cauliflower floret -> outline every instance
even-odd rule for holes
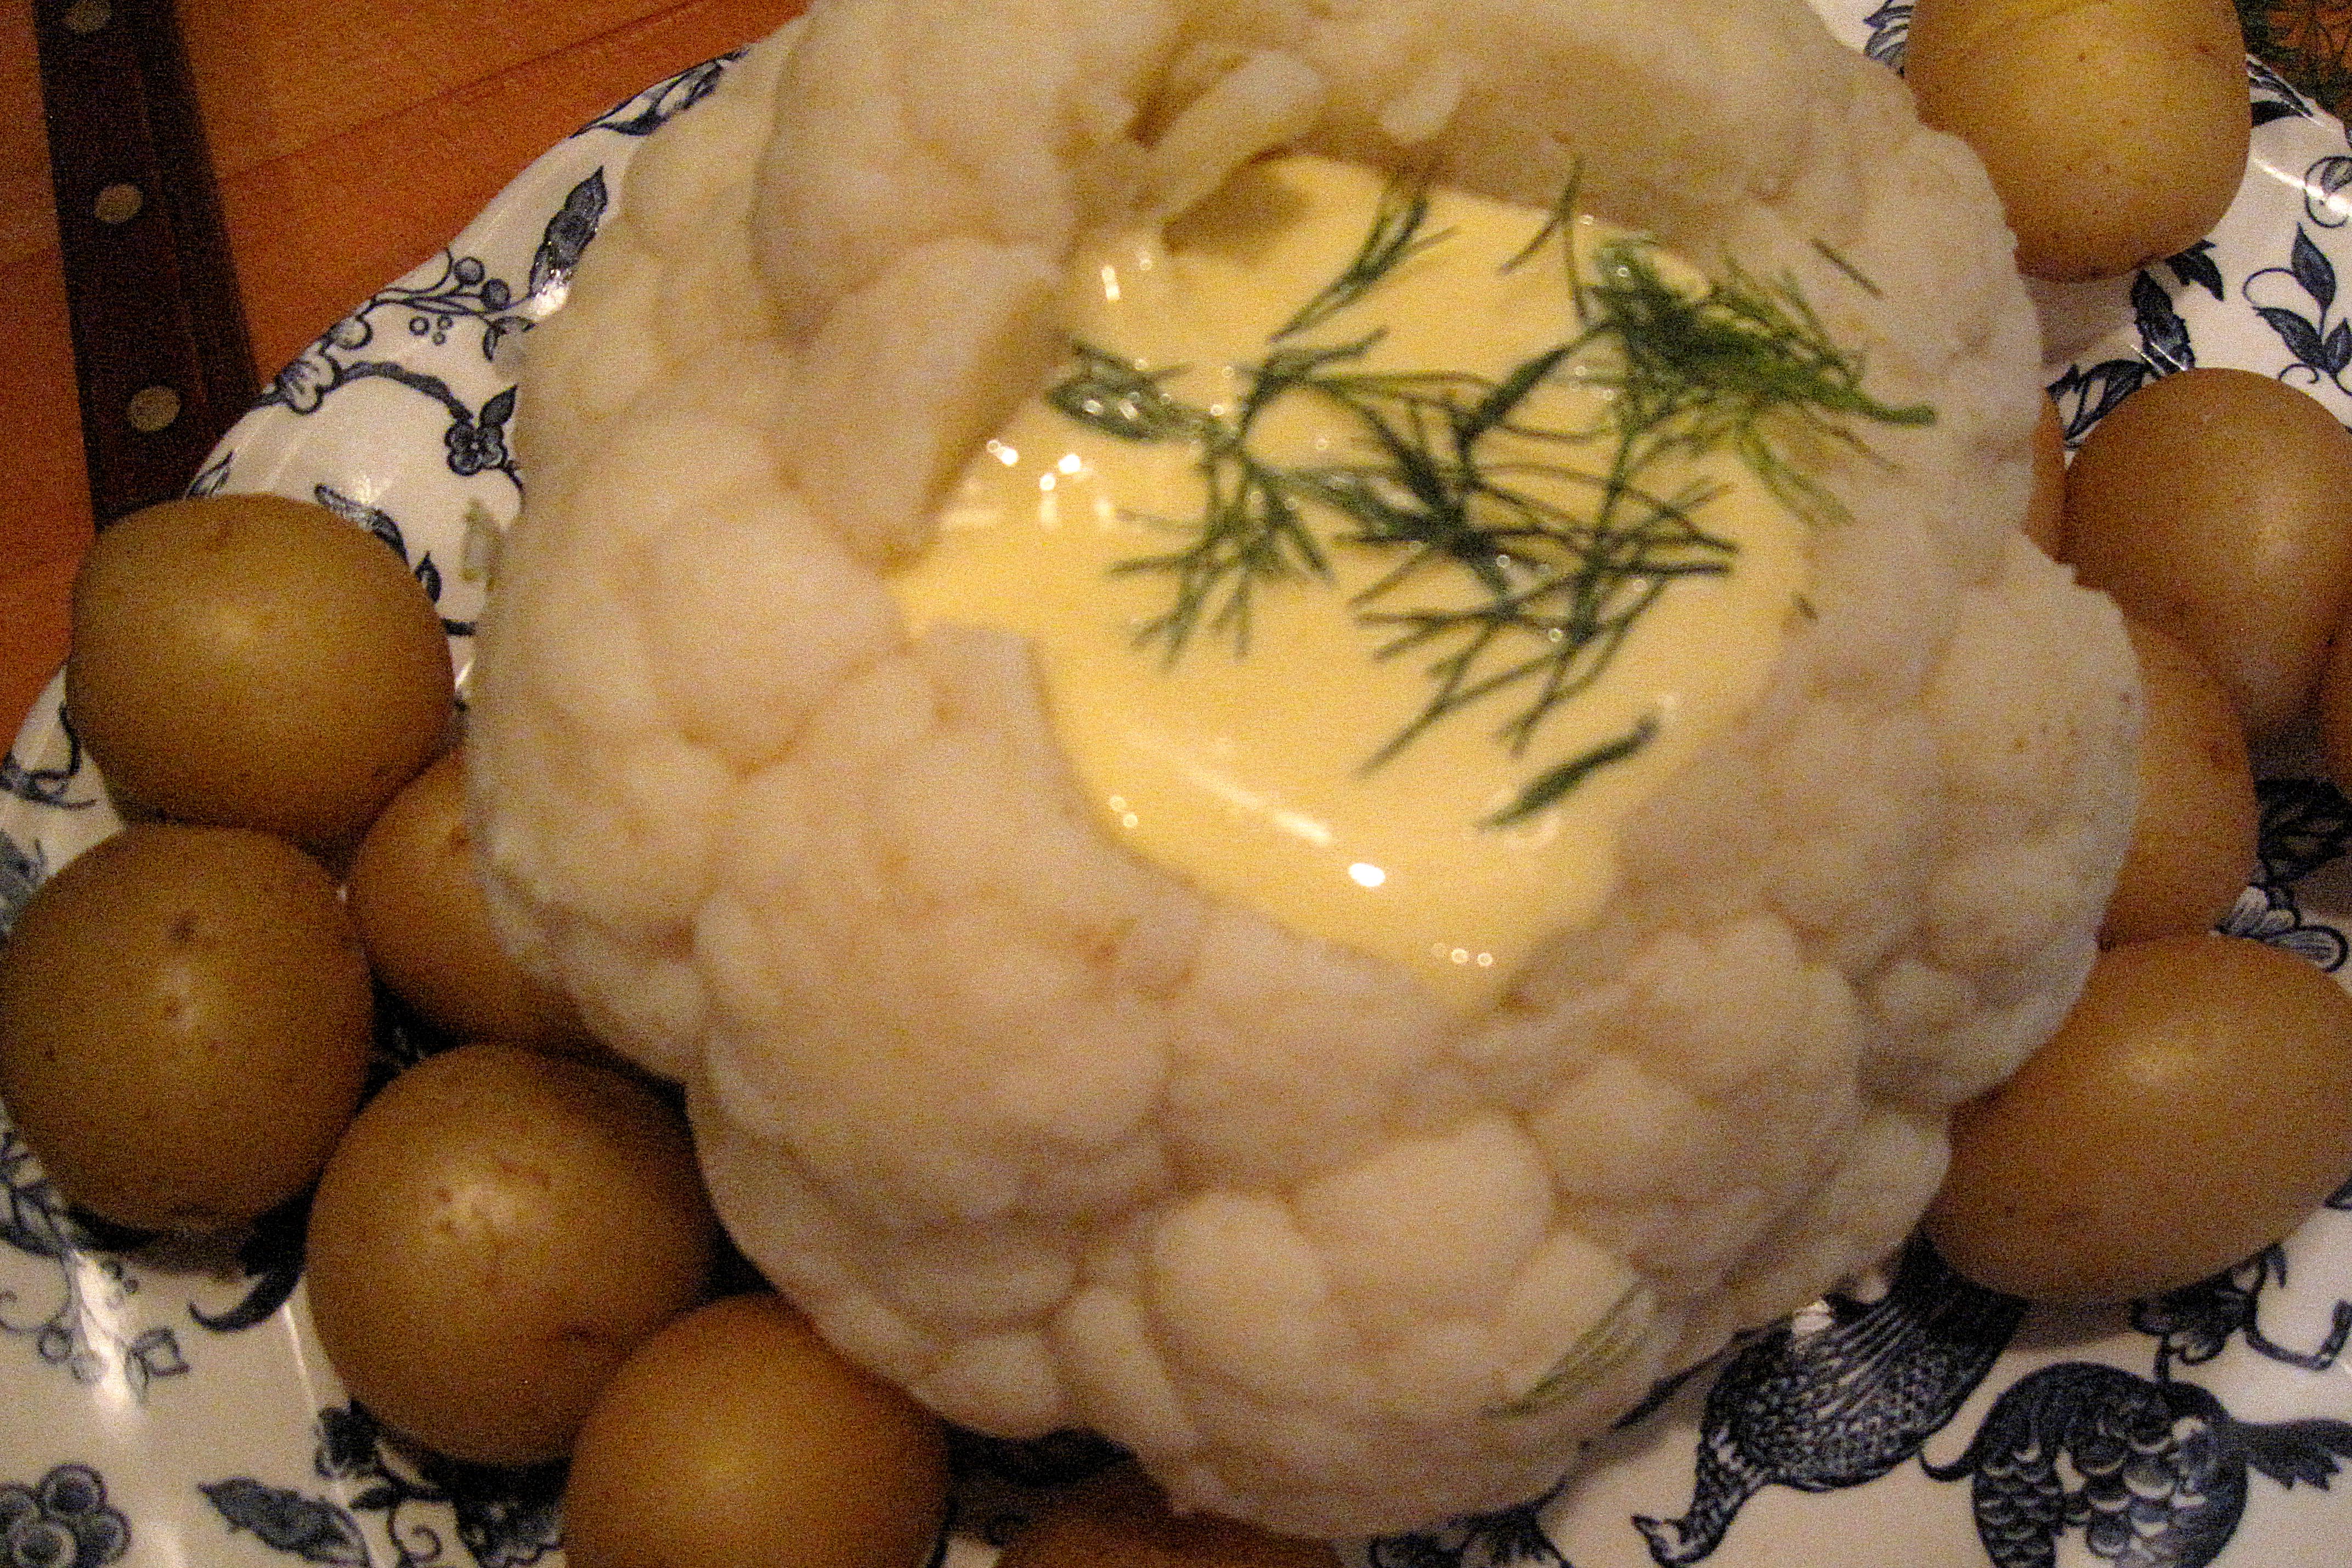
[[[1920,128],[1895,78],[1842,51],[1796,0],[821,0],[646,148],[559,316],[531,335],[518,425],[531,486],[480,631],[470,750],[477,835],[509,936],[615,1046],[685,1084],[715,1201],[744,1249],[845,1348],[957,1420],[1012,1437],[1086,1425],[1131,1448],[1181,1503],[1322,1535],[1402,1529],[1537,1494],[1655,1379],[1803,1301],[1896,1244],[1940,1179],[1946,1109],[2005,1076],[2072,1001],[2128,823],[2138,687],[2116,613],[2021,539],[2037,336],[1989,183],[1960,144]],[[909,636],[881,577],[925,546],[943,489],[1059,353],[1062,271],[1084,235],[1179,208],[1276,145],[1402,168],[1541,209],[1563,189],[1715,271],[1792,280],[1888,403],[1932,402],[1937,423],[1821,453],[1816,479],[1848,516],[1812,529],[1809,602],[1755,706],[1638,809],[1621,834],[1622,880],[1597,919],[1549,937],[1495,1006],[1467,1013],[1397,969],[1210,898],[1112,842],[1074,786],[1021,639],[946,624]]]

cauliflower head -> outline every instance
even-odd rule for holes
[[[1400,1529],[1537,1494],[1654,1380],[1804,1301],[1899,1241],[1940,1179],[1947,1108],[2001,1080],[2053,1028],[2078,988],[2129,820],[2139,691],[2116,612],[2021,539],[2038,336],[1988,181],[1960,143],[1921,128],[1897,78],[1842,50],[1797,0],[820,0],[645,148],[560,313],[530,339],[519,423],[530,501],[503,547],[474,673],[469,788],[479,842],[507,934],[618,1049],[685,1085],[714,1198],[740,1244],[836,1343],[952,1418],[1006,1437],[1091,1427],[1130,1448],[1181,1504],[1326,1536]],[[1937,421],[1821,451],[1815,479],[1847,516],[1811,530],[1810,601],[1756,704],[1622,830],[1622,882],[1597,919],[1549,939],[1492,1008],[1465,1014],[1401,972],[1205,895],[1114,843],[1071,782],[1022,640],[949,624],[909,636],[883,577],[925,547],[943,490],[1061,353],[1064,270],[1081,236],[1137,215],[1174,214],[1274,147],[1407,168],[1541,209],[1575,178],[1582,203],[1714,269],[1794,280],[1886,402],[1932,403]]]

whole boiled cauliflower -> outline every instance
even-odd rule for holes
[[[2038,339],[1989,183],[1960,143],[1920,128],[1897,78],[1840,49],[1799,0],[821,0],[643,151],[561,314],[531,335],[518,423],[530,496],[503,549],[474,674],[470,768],[478,836],[509,935],[618,1049],[685,1085],[715,1200],[742,1248],[842,1347],[957,1421],[1011,1437],[1086,1426],[1129,1448],[1181,1503],[1318,1535],[1391,1531],[1533,1496],[1652,1384],[1888,1252],[1938,1185],[1947,1108],[2007,1075],[2072,1002],[2129,821],[2138,686],[2116,613],[2021,539]],[[1822,449],[1812,479],[1844,515],[1812,529],[1808,605],[1754,706],[1645,801],[1621,835],[1622,879],[1597,919],[1551,936],[1493,1006],[1465,1013],[1402,972],[1205,895],[1115,842],[1072,782],[1021,639],[948,623],[910,637],[883,575],[925,548],[943,492],[1065,350],[1064,271],[1085,235],[1183,209],[1254,156],[1279,147],[1404,169],[1540,210],[1563,190],[1715,272],[1791,279],[1888,404],[1932,404],[1935,423]]]

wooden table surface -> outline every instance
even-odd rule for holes
[[[257,365],[263,380],[377,287],[429,256],[532,158],[581,123],[656,79],[764,34],[798,8],[798,0],[180,0],[179,16],[199,95]],[[91,531],[36,62],[32,0],[12,0],[0,14],[0,422],[12,458],[0,486],[0,727],[14,728],[64,655],[67,588]]]

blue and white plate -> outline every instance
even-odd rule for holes
[[[2345,1568],[2352,1560],[2352,1183],[2294,1238],[2224,1276],[2124,1310],[2050,1313],[1964,1284],[1924,1250],[1739,1345],[1660,1392],[1558,1493],[1498,1516],[1363,1544],[1371,1568],[1622,1568],[1703,1562],[1714,1568],[2018,1568],[2067,1562],[2146,1568]],[[503,1568],[560,1563],[559,1471],[500,1472],[453,1465],[401,1444],[342,1394],[307,1326],[297,1212],[211,1251],[112,1231],[68,1209],[0,1119],[0,1568],[225,1568],[302,1563]],[[518,507],[510,345],[556,308],[645,135],[695,103],[728,68],[720,59],[657,85],[578,131],[533,164],[440,255],[341,319],[289,367],[215,452],[198,490],[267,490],[323,502],[399,549],[440,606],[458,668],[467,663],[484,544]],[[2255,152],[2239,201],[2207,241],[2121,281],[2041,289],[2053,388],[2074,441],[2140,382],[2198,363],[2245,367],[2294,382],[2351,421],[2352,146],[2344,129],[2263,68],[2251,68]],[[2345,925],[2313,910],[2352,907],[2328,879],[2352,839],[2352,806],[2290,758],[2265,786],[2262,870],[2227,925],[2342,971]],[[77,751],[51,685],[0,768],[0,925],[44,877],[117,825],[100,782]],[[1018,1450],[964,1443],[957,1557],[978,1564],[1028,1479],[1085,1467],[1088,1448]],[[1909,5],[1812,0],[1843,40],[1898,68]],[[414,1048],[389,1030],[387,1066]]]

